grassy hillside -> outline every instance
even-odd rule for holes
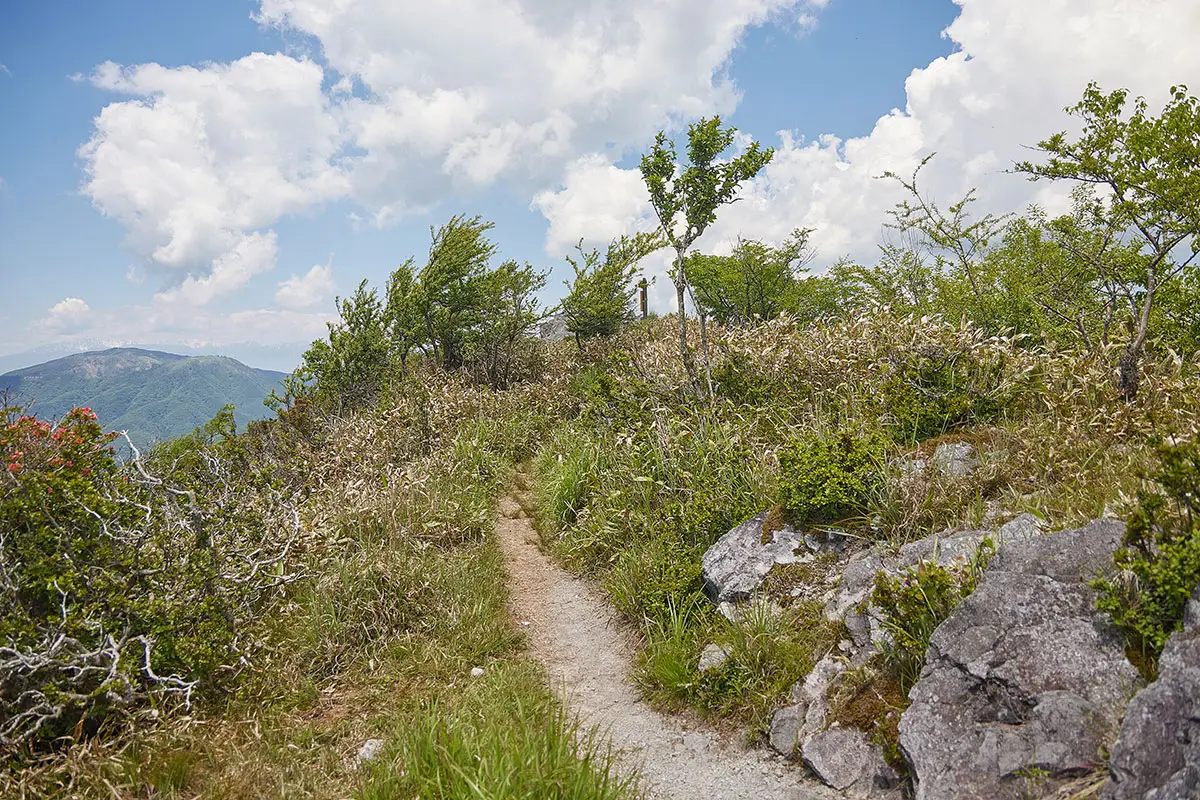
[[[261,403],[284,374],[255,369],[229,358],[216,356],[188,357],[168,353],[128,348],[76,354],[0,376],[0,391],[8,391],[11,400],[28,406],[41,418],[54,419],[79,406],[92,407],[104,427],[127,431],[139,446],[185,434],[212,418],[227,402],[235,405],[238,425],[269,416],[269,412]]]

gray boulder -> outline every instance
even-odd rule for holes
[[[804,724],[807,707],[803,702],[793,705],[778,709],[773,714],[768,737],[769,745],[779,754],[789,758],[794,755],[800,740],[800,734]]]
[[[702,650],[699,659],[698,668],[699,672],[704,673],[717,670],[724,666],[729,660],[730,656],[729,651],[724,647],[718,644],[710,643]]]
[[[1136,696],[1129,706],[1109,763],[1110,781],[1102,795],[1103,800],[1191,800],[1200,797],[1200,589],[1190,601],[1183,629],[1174,634],[1168,642],[1160,659],[1158,679]]]
[[[979,464],[974,447],[967,442],[941,444],[936,448],[930,461],[933,468],[939,472],[950,477],[957,478],[965,477],[977,469]]]
[[[714,602],[733,602],[748,599],[761,584],[772,567],[777,564],[793,563],[799,560],[795,551],[806,548],[802,534],[790,526],[785,526],[764,536],[763,525],[771,512],[763,511],[725,534],[706,551],[702,559],[702,577],[705,591]]]
[[[1124,656],[1122,642],[1107,617],[1095,611],[1090,579],[1109,565],[1124,532],[1121,522],[1101,520],[1075,530],[1011,541],[1001,546],[977,589],[934,633],[920,680],[910,693],[911,704],[900,720],[900,743],[911,768],[917,800],[1011,798],[1030,774],[1048,775],[1051,781],[1094,769],[1140,679]]]
[[[898,792],[898,776],[885,761],[880,747],[870,743],[862,731],[849,728],[832,728],[808,738],[803,744],[802,753],[806,765],[826,784],[853,798],[882,798]]]

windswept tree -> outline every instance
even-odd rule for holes
[[[368,282],[364,279],[350,298],[336,300],[341,320],[328,323],[329,338],[314,341],[303,357],[302,372],[316,381],[318,393],[324,396],[338,412],[367,406],[373,403],[386,376],[390,361],[390,346],[385,330],[384,309],[376,291],[368,288]]]
[[[703,118],[688,128],[687,164],[679,164],[675,144],[661,131],[657,134],[653,148],[641,158],[640,170],[665,238],[676,252],[671,276],[675,284],[678,309],[681,360],[694,386],[698,383],[693,357],[688,343],[685,307],[690,290],[685,263],[688,250],[716,218],[719,206],[733,202],[740,185],[755,176],[772,158],[774,150],[761,148],[758,142],[751,142],[740,155],[724,161],[718,160],[733,144],[737,131],[734,127],[723,128],[719,117]],[[705,354],[706,383],[711,397],[710,363],[707,354],[706,314],[698,305],[702,349]]]
[[[394,356],[399,362],[402,373],[407,371],[409,357],[413,350],[424,346],[429,342],[425,314],[425,300],[423,288],[413,267],[413,259],[410,258],[391,273],[385,290],[386,304],[384,310],[383,324]]]
[[[809,240],[813,229],[797,228],[782,244],[773,247],[756,240],[739,240],[731,254],[724,256],[708,255],[694,252],[686,259],[686,271],[693,288],[697,305],[723,325],[746,325],[771,319],[796,304],[799,280],[814,255]]]
[[[547,273],[536,271],[529,263],[522,264],[509,260],[483,275],[479,292],[479,325],[468,340],[467,351],[476,379],[496,388],[507,388],[517,375],[517,366],[522,360],[522,347],[528,344],[529,330],[543,318],[536,294],[545,286]]]
[[[458,369],[464,365],[465,338],[480,322],[485,277],[497,248],[485,235],[495,226],[478,216],[468,218],[464,215],[457,215],[439,229],[431,228],[432,241],[426,265],[420,272],[419,284],[421,311],[425,326],[428,344],[438,361],[448,369]]]
[[[610,243],[602,259],[599,250],[584,251],[582,239],[577,245],[578,259],[568,255],[567,259],[576,274],[573,280],[565,282],[569,290],[560,307],[565,317],[567,331],[574,335],[578,346],[584,340],[598,336],[613,335],[631,316],[631,301],[636,288],[633,282],[639,261],[666,244],[660,232],[624,236]]]
[[[1138,97],[1126,115],[1127,90],[1104,93],[1094,82],[1087,87],[1081,101],[1065,110],[1083,121],[1082,133],[1075,139],[1060,131],[1036,146],[1046,158],[1043,162],[1023,161],[1014,168],[1034,180],[1070,181],[1095,190],[1082,215],[1082,229],[1087,241],[1111,244],[1093,254],[1094,268],[1117,287],[1120,323],[1130,332],[1118,362],[1118,386],[1128,400],[1137,396],[1141,373],[1141,366],[1157,297],[1190,268],[1200,250],[1200,102],[1182,86],[1172,87],[1170,99],[1159,116],[1150,116],[1145,98]],[[1130,259],[1126,248],[1133,243],[1140,258]]]

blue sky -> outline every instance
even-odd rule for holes
[[[651,12],[636,0],[466,0],[456,3],[356,0],[334,6],[326,0],[218,0],[204,3],[118,2],[5,3],[0,15],[0,193],[1,357],[28,350],[121,344],[186,345],[243,356],[246,341],[279,347],[262,366],[286,367],[329,317],[335,292],[347,293],[364,277],[379,285],[405,257],[425,254],[429,227],[462,210],[494,220],[501,254],[552,269],[545,300],[556,301],[565,272],[562,251],[581,236],[596,244],[651,223],[634,168],[654,132],[714,112],[779,152],[774,163],[700,244],[718,251],[739,234],[776,240],[798,225],[813,225],[822,265],[846,254],[869,260],[879,240],[883,210],[897,198],[874,177],[886,169],[907,170],[928,152],[939,151],[929,185],[948,196],[978,184],[986,205],[1005,211],[1057,200],[1003,173],[1020,147],[1068,124],[1061,111],[1092,78],[1154,97],[1200,69],[1184,38],[1197,13],[1190,2],[971,0],[664,0]]]

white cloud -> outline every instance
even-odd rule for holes
[[[36,329],[55,334],[70,334],[84,329],[90,320],[91,310],[85,301],[76,297],[68,297],[56,304],[48,310],[48,315],[34,325]]]
[[[632,220],[646,219],[652,210],[638,171],[620,169],[598,154],[579,159],[565,168],[564,190],[539,192],[531,205],[552,222],[547,237],[546,250],[552,255],[560,255],[570,250],[580,238],[595,244],[606,242],[630,230]]]
[[[285,309],[298,310],[313,307],[328,299],[335,290],[331,266],[314,265],[304,276],[294,275],[279,283],[275,298],[276,303]]]
[[[846,253],[864,260],[874,259],[887,209],[901,196],[895,183],[876,179],[886,169],[908,175],[925,154],[939,153],[922,175],[923,184],[945,205],[972,187],[979,187],[978,211],[1018,211],[1033,200],[1060,209],[1065,191],[1005,173],[1014,161],[1031,156],[1025,147],[1073,124],[1062,108],[1076,101],[1090,79],[1107,89],[1122,87],[1146,96],[1153,107],[1165,100],[1168,87],[1200,74],[1200,51],[1193,46],[1194,32],[1200,29],[1200,6],[1189,0],[1099,0],[1085,4],[1062,0],[957,0],[962,12],[945,33],[960,50],[913,72],[906,81],[907,107],[882,115],[869,135],[845,141],[829,134],[810,142],[781,131],[774,160],[734,205],[726,208],[699,246],[718,251],[739,235],[778,241],[799,224],[815,227],[814,241],[826,265]],[[646,223],[645,195],[635,170],[618,170],[605,160],[587,156],[568,170],[560,191],[540,194],[534,204],[549,220],[548,248],[554,250],[600,218],[605,222],[601,239]],[[626,187],[635,187],[638,195],[616,204],[612,195]]]
[[[291,344],[310,341],[327,334],[326,323],[336,318],[335,313],[282,309],[248,309],[230,312],[213,312],[206,309],[197,309],[181,314],[178,308],[157,303],[94,310],[77,298],[68,298],[53,307],[47,317],[32,324],[30,341],[22,343],[28,346],[91,340],[106,342],[110,347],[123,344],[174,343],[193,345],[227,346],[250,342],[268,345]]]
[[[249,276],[270,268],[275,248],[274,233],[265,230],[285,214],[301,212],[327,199],[344,195],[345,179],[335,162],[342,138],[322,90],[323,68],[311,62],[284,56],[255,53],[231,63],[169,69],[153,63],[124,68],[110,62],[99,66],[90,78],[96,86],[136,98],[107,105],[95,120],[95,132],[79,153],[85,168],[84,192],[101,212],[120,221],[128,231],[127,245],[156,269],[182,284],[166,293],[170,299],[202,304],[244,285]]]
[[[612,157],[641,142],[668,120],[684,121],[702,114],[732,111],[740,95],[725,73],[726,61],[746,28],[796,11],[818,9],[828,0],[593,0],[565,4],[556,0],[439,0],[417,5],[378,0],[261,0],[260,22],[315,37],[329,70],[309,59],[255,53],[232,62],[170,68],[153,63],[125,67],[109,62],[96,67],[89,79],[96,87],[132,96],[102,109],[90,140],[79,151],[86,174],[83,190],[101,212],[118,220],[127,230],[127,245],[171,286],[159,300],[199,305],[241,288],[252,275],[270,268],[265,257],[275,221],[327,201],[348,198],[360,204],[377,226],[432,208],[448,195],[508,180],[532,192],[561,180],[563,168],[582,153],[603,152]]]
[[[500,179],[518,179],[533,187],[558,180],[562,166],[586,151],[617,152],[639,142],[669,119],[733,110],[739,95],[722,68],[745,28],[797,5],[797,0],[585,0],[569,3],[552,0],[437,0],[417,5],[378,0],[262,0],[260,20],[316,36],[329,67],[360,82],[367,91],[337,107],[350,138],[366,152],[351,162],[353,193],[383,220],[433,204],[451,190],[489,184]]]
[[[277,252],[277,241],[275,232],[270,231],[265,234],[255,233],[240,236],[228,246],[228,250],[212,260],[211,271],[199,277],[191,274],[178,286],[155,294],[155,301],[164,305],[205,306],[215,298],[229,294],[243,287],[256,275],[273,269]]]

